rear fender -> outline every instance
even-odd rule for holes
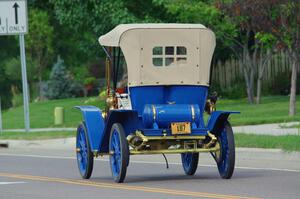
[[[134,132],[138,129],[140,128],[138,119],[138,115],[137,111],[129,110],[111,110],[108,116],[107,122],[103,133],[103,137],[102,141],[100,145],[100,150],[98,150],[102,153],[107,153],[109,150],[109,141],[111,128],[114,123],[119,123],[123,126],[126,136]]]
[[[227,121],[230,114],[240,114],[240,112],[234,111],[213,111],[207,123],[207,129],[214,134],[216,134],[221,131],[224,127],[224,126]]]
[[[87,132],[90,145],[91,149],[91,151],[96,152],[98,152],[99,148],[102,143],[104,134],[104,129],[105,123],[103,117],[102,118],[102,113],[100,109],[94,106],[76,106],[75,108],[79,109],[82,112],[83,118]]]

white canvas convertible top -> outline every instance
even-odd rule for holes
[[[159,23],[157,24],[121,24],[117,26],[112,30],[106,34],[101,36],[99,39],[99,43],[104,46],[110,46],[115,47],[119,46],[120,43],[119,43],[123,33],[124,33],[130,30],[137,29],[190,29],[205,29],[206,27],[201,24],[169,24]]]
[[[112,30],[99,38],[99,43],[104,46],[121,47],[123,53],[127,64],[128,78],[128,86],[166,85],[209,85],[210,67],[212,57],[215,46],[215,35],[211,30],[200,24],[120,24]]]

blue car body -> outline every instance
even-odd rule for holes
[[[214,111],[208,120],[207,124],[205,124],[203,116],[205,104],[208,92],[208,86],[187,86],[176,85],[172,86],[144,86],[130,87],[129,92],[132,106],[132,110],[112,110],[110,111],[106,120],[103,119],[101,110],[99,108],[91,106],[78,106],[77,108],[81,110],[86,127],[89,134],[88,138],[91,144],[92,151],[100,153],[107,153],[111,126],[115,123],[121,123],[127,135],[134,133],[137,129],[143,132],[145,136],[162,136],[163,134],[171,135],[171,131],[168,127],[170,122],[182,122],[186,121],[192,123],[191,135],[201,135],[205,136],[208,132],[217,133],[218,129],[222,129],[230,114],[235,114],[240,112],[226,111]],[[153,107],[157,110],[156,121],[153,118],[153,111],[148,107]],[[193,111],[195,116],[192,119],[191,109],[195,109]]]

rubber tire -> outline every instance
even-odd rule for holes
[[[82,124],[80,124],[77,129],[76,142],[76,147],[77,149],[79,145],[78,140],[80,131],[78,130],[82,129],[84,131],[84,135],[87,151],[87,164],[86,169],[83,173],[82,170],[80,168],[80,163],[78,158],[78,154],[76,154],[77,159],[77,163],[80,175],[81,175],[83,179],[89,179],[91,177],[93,169],[94,160],[94,156],[91,150],[89,141],[86,128],[84,123]]]
[[[129,163],[129,148],[128,143],[126,138],[125,133],[123,126],[119,123],[114,123],[112,126],[110,134],[109,149],[111,152],[112,148],[112,144],[113,134],[115,130],[118,133],[120,145],[119,144],[121,153],[120,151],[121,158],[120,156],[121,162],[120,160],[121,164],[120,167],[119,172],[116,176],[114,173],[113,168],[113,158],[111,154],[110,157],[110,165],[113,178],[116,183],[122,183],[126,177],[127,167]]]
[[[198,165],[199,157],[199,153],[182,153],[181,156],[182,163],[183,169],[186,175],[194,175],[197,169]],[[190,162],[187,166],[187,162],[185,162],[186,155],[190,155],[191,157]]]
[[[217,137],[218,141],[220,141],[221,153],[221,157],[219,161],[217,161],[218,168],[220,176],[224,179],[230,179],[232,176],[234,171],[235,163],[235,145],[233,131],[231,126],[229,122],[226,122],[224,128],[224,130],[220,133],[219,133]],[[224,162],[224,158],[222,157],[226,157],[227,162]],[[225,149],[227,151],[222,151]],[[227,143],[227,148],[226,145],[226,141]]]

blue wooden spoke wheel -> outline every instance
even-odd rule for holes
[[[82,178],[87,179],[89,179],[91,176],[93,168],[94,157],[92,151],[91,153],[90,144],[87,135],[87,131],[84,124],[80,124],[77,129],[76,144],[77,158],[77,162],[80,174],[81,174]]]
[[[196,171],[198,166],[199,154],[200,153],[182,153],[181,155],[182,165],[184,170],[187,176],[188,175],[194,175]]]
[[[112,125],[111,131],[109,145],[109,149],[112,154],[110,156],[110,164],[112,175],[114,179],[115,182],[120,183],[124,181],[126,174],[127,168],[129,161],[129,150],[128,143],[125,136],[125,132],[124,129],[120,123],[116,123]]]
[[[220,176],[224,179],[230,179],[232,176],[234,170],[235,160],[235,148],[234,137],[233,133],[232,128],[229,122],[226,122],[223,131],[221,132],[217,135],[218,143],[220,146],[220,152],[213,155],[217,163],[218,168]]]

